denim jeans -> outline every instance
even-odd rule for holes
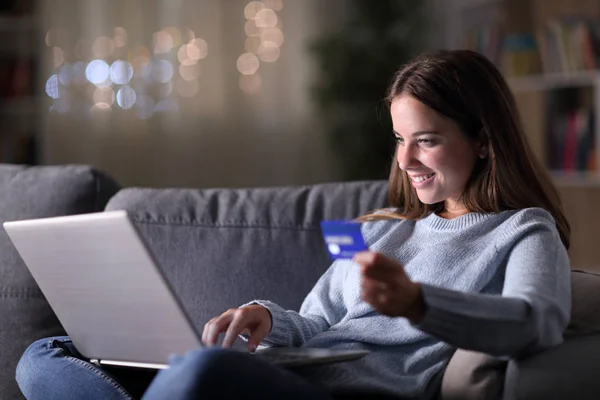
[[[158,373],[143,396],[143,400],[181,400],[237,398],[248,400],[290,399],[332,400],[331,395],[321,388],[310,383],[294,373],[267,363],[254,356],[235,351],[218,348],[194,350],[184,356],[171,358],[170,367]],[[83,399],[121,400],[134,398],[133,394],[119,383],[115,373],[110,373],[86,360],[76,349],[68,337],[57,337],[39,340],[31,345],[24,353],[17,367],[16,377],[19,387],[28,400]]]

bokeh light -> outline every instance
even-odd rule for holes
[[[161,59],[162,60],[157,60],[153,63],[152,68],[152,77],[158,82],[163,83],[167,82],[171,80],[173,76],[173,67],[171,63],[167,60]]]
[[[60,67],[64,62],[64,51],[59,47],[52,47],[52,52],[53,66],[56,68]]]
[[[272,9],[266,8],[257,12],[256,16],[254,20],[257,27],[260,28],[265,28],[276,27],[278,18],[275,12]]]
[[[180,30],[172,26],[170,26],[163,29],[166,32],[171,36],[172,40],[172,44],[171,48],[179,46],[182,42],[182,36]]]
[[[145,120],[151,118],[154,113],[155,103],[149,96],[145,95],[141,95],[137,97],[135,105],[135,110],[136,116],[140,119]]]
[[[71,64],[67,63],[64,63],[60,68],[58,74],[58,78],[60,83],[65,86],[69,86],[73,80],[74,76]]]
[[[128,37],[127,32],[123,27],[115,27],[113,31],[113,40],[116,47],[121,48],[127,45],[127,38]]]
[[[254,94],[258,92],[262,84],[262,81],[258,73],[251,75],[241,75],[239,78],[239,86],[242,91],[248,94]]]
[[[111,65],[110,70],[110,77],[113,82],[120,85],[124,85],[128,83],[132,79],[134,72],[132,65],[128,62],[123,60],[117,60]]]
[[[179,71],[181,78],[187,81],[191,81],[199,78],[200,76],[201,70],[200,65],[196,64],[197,65],[180,65],[179,67]]]
[[[266,8],[269,8],[275,11],[281,11],[283,8],[283,0],[263,0],[264,5],[265,3]]]
[[[206,41],[200,38],[196,38],[187,45],[186,50],[190,59],[197,60],[205,59],[208,54],[208,45]]]
[[[58,75],[54,74],[48,79],[46,83],[45,88],[47,95],[51,98],[56,99],[60,98],[60,87],[59,82]]]
[[[280,55],[280,51],[278,47],[272,42],[262,42],[258,49],[257,54],[260,60],[264,62],[274,62],[278,59]]]
[[[136,98],[137,96],[135,90],[129,86],[124,86],[117,91],[116,99],[117,103],[122,109],[127,110],[134,106],[136,102]]]
[[[163,99],[157,102],[155,109],[154,107],[155,112],[172,112],[177,111],[179,110],[179,106],[177,102],[173,99],[169,98],[170,99]]]
[[[82,85],[87,83],[86,76],[86,69],[87,65],[88,64],[83,61],[77,61],[72,65],[71,70],[72,76],[73,74],[72,80],[74,84],[78,85]]]
[[[259,68],[259,61],[255,54],[249,53],[243,53],[238,59],[236,64],[239,72],[244,75],[251,75],[257,72]]]
[[[174,46],[174,42],[173,38],[169,32],[165,30],[161,30],[154,33],[153,39],[154,45],[154,54],[164,54],[168,53],[172,50]]]
[[[279,28],[265,28],[260,35],[260,39],[262,43],[268,42],[272,42],[278,47],[282,46],[283,42],[284,42],[284,38],[283,34]]]
[[[93,97],[94,102],[96,105],[101,104],[106,104],[110,106],[114,105],[115,99],[115,94],[112,88],[108,87],[98,87],[95,91]]]
[[[198,63],[198,59],[190,59],[187,49],[187,43],[186,45],[182,45],[178,51],[177,56],[177,57],[179,61],[182,65],[192,65]]]
[[[99,102],[94,104],[91,109],[92,114],[101,114],[107,111],[111,111],[112,109],[111,105],[107,103],[101,102]]]
[[[196,38],[194,31],[188,28],[187,27],[184,31],[184,32],[182,35],[182,40],[186,43],[188,43],[192,41]]]
[[[244,10],[244,14],[247,20],[248,19],[254,19],[259,11],[264,9],[266,5],[262,2],[258,1],[250,1],[246,6]]]
[[[138,55],[132,59],[131,64],[134,72],[134,76],[138,76],[141,78],[146,78],[150,75],[152,70],[150,62],[150,58],[144,55]]]
[[[111,38],[105,36],[101,36],[96,39],[93,44],[92,49],[92,53],[94,57],[100,59],[109,57],[115,50],[115,44]]]
[[[109,78],[109,74],[110,70],[108,65],[105,61],[101,60],[92,60],[88,65],[85,72],[87,80],[96,85],[103,85]]]

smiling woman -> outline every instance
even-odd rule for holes
[[[443,217],[455,217],[470,212],[497,213],[502,211],[538,207],[547,210],[554,219],[564,246],[569,247],[570,227],[562,211],[558,194],[548,174],[531,150],[524,133],[514,98],[504,78],[491,62],[480,54],[468,50],[427,53],[415,58],[395,74],[386,96],[397,141],[396,156],[390,172],[390,203],[396,210],[362,216],[360,221],[395,218],[402,219],[421,219],[433,212]]]

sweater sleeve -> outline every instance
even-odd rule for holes
[[[509,250],[507,255],[497,255],[507,257],[504,287],[501,296],[476,293],[465,293],[423,284],[422,289],[427,310],[423,320],[415,326],[425,332],[433,335],[456,347],[483,352],[499,356],[518,357],[560,344],[570,317],[571,298],[570,289],[570,269],[568,255],[553,224],[533,223]]]
[[[299,312],[284,309],[273,302],[261,300],[254,300],[246,305],[259,304],[268,309],[272,318],[272,325],[271,332],[262,340],[261,345],[295,347],[300,346],[317,334],[326,331],[330,327],[340,321],[347,311],[343,300],[342,289],[349,266],[342,261],[336,261],[318,281],[314,287],[304,300]]]

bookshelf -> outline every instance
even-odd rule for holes
[[[536,154],[548,168],[559,186],[599,187],[600,177],[600,125],[597,121],[600,116],[600,0],[455,0],[455,13],[463,28],[458,31],[457,47],[468,48],[481,52],[493,61],[504,74],[519,104],[527,136]]]
[[[600,271],[600,247],[597,242],[600,232],[600,121],[600,0],[454,0],[453,16],[459,23],[452,40],[455,48],[470,48],[488,56],[502,71],[517,100],[526,134],[535,153],[548,169],[560,193],[566,215],[572,228],[570,256],[572,268]],[[506,37],[511,38],[504,47]],[[587,141],[579,141],[583,136]],[[564,138],[562,143],[556,138]]]

